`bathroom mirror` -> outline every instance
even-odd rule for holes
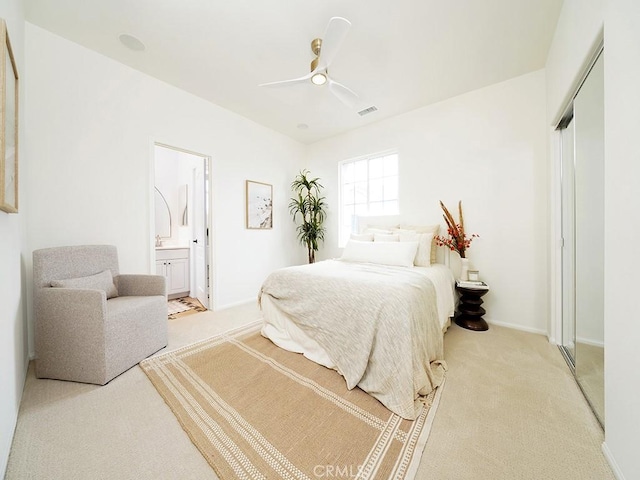
[[[189,217],[188,210],[188,185],[184,184],[179,186],[178,196],[179,200],[179,211],[180,217],[179,221],[181,226],[188,226],[188,221]]]
[[[155,188],[155,235],[161,238],[170,238],[172,230],[171,214],[170,211],[169,206],[164,196],[156,186]]]

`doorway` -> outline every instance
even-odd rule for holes
[[[205,309],[211,309],[210,274],[210,190],[209,186],[210,166],[210,157],[172,146],[156,143],[154,147],[154,206],[154,235],[153,248],[156,273],[167,277],[167,289],[169,299],[181,299],[185,305],[200,303]]]

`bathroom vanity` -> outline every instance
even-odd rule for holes
[[[169,298],[177,298],[189,295],[190,291],[189,248],[173,246],[165,246],[161,247],[156,247],[156,274],[166,276],[167,292]]]

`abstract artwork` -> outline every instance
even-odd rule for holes
[[[251,229],[271,229],[273,225],[273,218],[272,207],[273,203],[272,194],[272,185],[264,183],[247,180],[246,183],[246,228]]]

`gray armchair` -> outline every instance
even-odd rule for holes
[[[116,247],[107,245],[93,245],[50,248],[33,251],[33,266],[35,321],[35,369],[37,377],[66,380],[102,385],[167,345],[167,309],[165,277],[156,275],[120,275]]]

